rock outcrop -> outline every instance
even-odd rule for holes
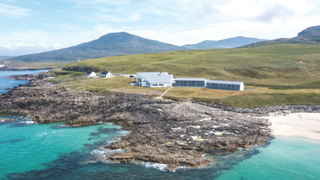
[[[43,73],[38,75],[14,77],[31,80],[27,85],[14,88],[6,94],[0,95],[0,112],[9,113],[29,114],[31,119],[39,123],[48,123],[66,121],[71,120],[65,124],[74,127],[91,125],[102,122],[110,122],[122,126],[124,130],[132,131],[128,135],[120,137],[119,141],[109,144],[104,148],[113,149],[122,149],[123,152],[107,153],[106,158],[111,161],[124,162],[139,161],[160,163],[167,164],[167,169],[171,170],[181,166],[194,167],[201,167],[210,164],[211,160],[204,156],[205,153],[212,154],[218,154],[236,151],[240,147],[245,148],[254,145],[261,145],[268,141],[273,137],[269,128],[270,124],[267,120],[212,107],[201,104],[190,102],[177,102],[169,100],[165,100],[153,99],[146,95],[136,94],[112,94],[98,96],[93,93],[84,91],[77,91],[66,88],[56,88],[52,83],[47,81],[50,77],[50,73]]]
[[[53,68],[32,68],[28,67],[14,66],[2,66],[4,67],[0,67],[0,71],[20,71],[35,70],[41,70],[45,69],[49,70],[50,69],[55,69]]]

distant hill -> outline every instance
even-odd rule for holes
[[[80,60],[111,56],[122,55],[135,54],[150,53],[171,51],[182,50],[186,48],[181,47],[170,44],[164,43],[158,41],[146,39],[141,37],[124,32],[119,33],[110,33],[99,38],[99,39],[89,42],[63,49],[57,50],[36,54],[27,55],[10,58],[10,60],[32,61],[59,60]]]
[[[11,56],[0,56],[0,58],[9,58]]]
[[[240,36],[238,37],[230,38],[216,41],[212,40],[206,40],[200,43],[196,44],[191,44],[183,46],[183,47],[191,49],[218,49],[233,48],[243,46],[245,45],[263,41],[267,41],[264,39],[251,38]]]
[[[310,27],[297,34],[299,35],[293,38],[281,38],[273,40],[268,41],[264,41],[251,44],[243,46],[243,47],[247,48],[248,47],[256,47],[269,45],[280,44],[320,44],[320,26],[312,26],[314,27]]]

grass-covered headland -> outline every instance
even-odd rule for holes
[[[108,70],[114,73],[129,73],[159,71],[166,71],[173,74],[176,77],[201,77],[211,79],[221,80],[242,81],[245,85],[245,92],[238,92],[193,88],[174,88],[167,93],[165,98],[180,99],[190,99],[227,106],[244,107],[252,107],[273,105],[294,104],[320,104],[319,96],[320,94],[320,46],[316,45],[294,44],[284,44],[282,45],[275,45],[252,48],[218,49],[178,51],[161,53],[130,55],[109,57],[96,59],[91,59],[70,64],[64,67],[75,66],[89,67],[94,70],[101,71]],[[57,77],[67,79],[71,88],[79,89],[83,88],[97,92],[107,91],[122,92],[160,94],[167,88],[153,88],[131,87],[128,83],[135,80],[129,78],[119,77],[104,79],[87,80],[86,78],[80,78],[80,74],[84,75],[85,72],[65,72],[70,74]],[[79,79],[84,79],[82,83],[79,83]]]

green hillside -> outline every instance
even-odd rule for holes
[[[108,57],[96,59],[91,59],[70,64],[64,67],[76,66],[89,67],[97,71],[109,70],[115,73],[130,73],[154,71],[166,71],[173,74],[176,77],[202,77],[210,79],[238,81],[243,81],[245,85],[264,86],[279,88],[294,88],[294,86],[305,88],[320,88],[319,80],[320,76],[320,45],[290,44],[283,44],[281,45],[275,45],[253,48],[219,49],[221,50],[193,50],[179,51],[160,53],[131,55]]]
[[[320,44],[320,26],[312,26],[314,27],[310,27],[298,33],[298,36],[291,38],[281,38],[273,40],[266,41],[262,41],[246,45],[242,46],[245,48],[249,48],[272,45],[279,44]]]

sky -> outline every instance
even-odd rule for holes
[[[18,55],[36,53],[68,47],[97,39],[101,36],[113,32],[126,32],[146,38],[177,45],[194,44],[206,40],[219,40],[239,36],[252,37],[264,39],[274,39],[282,37],[292,38],[307,27],[320,25],[320,0],[315,0],[0,0],[0,56],[14,56]]]

